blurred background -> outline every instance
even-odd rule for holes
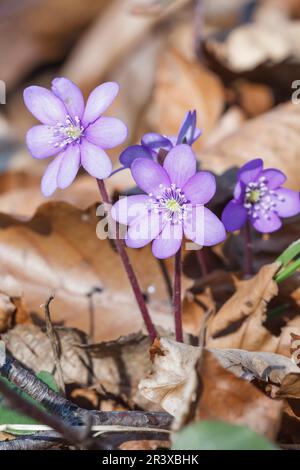
[[[121,92],[108,113],[123,119],[129,127],[130,135],[126,145],[138,141],[143,133],[154,130],[168,135],[176,134],[187,109],[197,109],[198,124],[203,130],[203,135],[194,146],[203,166],[219,173],[258,154],[261,148],[254,139],[263,140],[263,148],[270,136],[259,138],[254,130],[248,139],[250,146],[238,144],[235,151],[231,142],[226,144],[226,137],[235,133],[250,119],[263,115],[277,104],[291,100],[293,80],[300,79],[300,0],[84,0],[0,0],[0,78],[6,84],[6,104],[0,104],[0,210],[17,216],[30,216],[43,201],[39,188],[41,174],[48,161],[34,161],[24,147],[24,135],[34,120],[23,104],[22,95],[24,87],[33,84],[49,87],[54,76],[65,76],[73,80],[83,90],[85,97],[97,85],[106,80],[117,80],[121,86]],[[99,198],[93,181],[83,174],[70,189],[57,193],[52,197],[67,200],[84,208]],[[109,180],[111,190],[123,190],[131,185],[129,173],[123,172]],[[298,186],[293,165],[289,159],[288,168],[292,186]],[[116,168],[121,147],[110,152]],[[268,164],[278,157],[264,149]],[[283,128],[277,123],[278,131],[275,127],[270,134],[277,134]],[[292,159],[296,164],[298,151],[292,153]]]

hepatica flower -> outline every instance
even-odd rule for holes
[[[263,169],[263,161],[260,159],[256,159],[249,162],[240,169],[238,175],[238,180],[234,190],[234,199],[229,202],[225,208],[222,215],[222,220],[227,230],[234,231],[239,229],[249,220],[256,230],[260,232],[267,233],[273,232],[279,229],[282,225],[281,218],[297,215],[300,211],[300,203],[299,192],[282,187],[287,177],[280,171],[276,169]]]
[[[130,167],[135,159],[140,158],[148,158],[156,160],[161,149],[169,151],[176,145],[185,143],[191,146],[201,135],[201,131],[196,126],[196,110],[187,113],[181,125],[179,132],[177,136],[169,136],[169,137],[156,133],[148,133],[144,135],[141,141],[141,145],[134,145],[130,146],[123,151],[120,156],[120,163],[125,167]]]
[[[151,159],[145,158],[139,158],[134,161],[131,167],[132,176],[144,194],[122,198],[112,207],[112,216],[116,221],[129,226],[125,240],[128,247],[139,248],[153,241],[152,248],[153,254],[158,258],[166,258],[175,254],[181,246],[183,235],[200,245],[215,245],[225,239],[225,228],[219,219],[208,209],[204,206],[214,195],[216,188],[215,178],[211,173],[203,171],[196,173],[196,158],[190,146],[186,144],[181,144],[175,146],[167,155],[162,166]]]
[[[44,195],[49,196],[58,188],[64,189],[73,182],[81,165],[92,176],[99,179],[104,179],[110,175],[112,168],[112,163],[105,150],[112,148],[122,143],[127,138],[127,129],[123,122],[115,118],[102,116],[117,95],[119,88],[117,83],[111,82],[104,83],[92,91],[85,106],[82,92],[71,80],[64,78],[55,78],[52,83],[52,90],[37,86],[30,86],[24,90],[24,100],[28,110],[43,124],[35,126],[28,131],[26,141],[29,150],[33,157],[40,159],[55,156],[54,160],[50,163],[42,179],[41,187]]]

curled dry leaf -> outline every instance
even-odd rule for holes
[[[273,335],[265,326],[267,304],[278,293],[278,286],[273,280],[274,275],[280,266],[277,262],[263,267],[257,275],[251,279],[246,281],[240,281],[237,285],[237,291],[221,308],[215,316],[211,318],[208,324],[208,331],[207,346],[215,348],[231,348],[244,349],[252,351],[263,351],[274,352],[288,356],[290,356],[290,333],[300,333],[299,325],[296,319],[289,321],[282,327],[279,336]]]
[[[225,331],[238,322],[243,322],[248,316],[259,316],[263,321],[267,305],[272,298],[278,294],[278,284],[273,280],[274,276],[281,266],[279,262],[262,267],[258,274],[248,280],[238,281],[236,293],[226,302],[210,322],[209,331],[209,335],[214,338],[221,335]]]
[[[121,335],[137,331],[142,327],[142,321],[129,283],[124,272],[122,264],[109,239],[98,240],[96,231],[100,232],[100,219],[96,217],[96,207],[81,211],[66,203],[50,202],[40,207],[34,217],[25,223],[4,214],[0,215],[0,288],[10,295],[19,295],[24,291],[24,298],[29,308],[35,312],[53,292],[56,297],[51,307],[53,321],[63,321],[66,325],[80,328],[86,331],[89,327],[89,319],[93,310],[95,319],[95,338],[99,340],[112,339]],[[156,259],[152,255],[150,246],[140,250],[130,250],[130,257],[135,268],[143,291],[147,298],[149,309],[153,315],[154,322],[166,326],[173,324],[167,288],[160,267]],[[147,270],[143,269],[147,263]]]
[[[270,382],[280,385],[289,374],[298,373],[298,379],[300,383],[300,369],[295,365],[291,359],[285,356],[273,353],[261,352],[252,352],[239,349],[210,349],[209,351],[215,356],[223,367],[233,373],[237,376],[250,381],[255,378],[265,382]]]
[[[300,185],[300,178],[298,168],[300,149],[300,107],[293,104],[285,104],[276,107],[271,111],[248,121],[242,125],[237,131],[218,142],[214,146],[209,146],[204,149],[198,155],[204,167],[218,173],[225,171],[231,166],[241,166],[253,158],[260,157],[264,159],[265,167],[277,167],[287,175],[288,181],[288,186],[293,189],[298,190]]]
[[[197,381],[195,366],[200,354],[199,348],[176,342],[166,338],[161,338],[154,357],[153,358],[153,366],[151,375],[140,382],[139,389],[142,395],[149,400],[160,405],[167,411],[181,421],[188,411],[189,398],[195,389]]]
[[[150,376],[140,382],[139,389],[145,397],[159,404],[167,411],[175,416],[175,428],[196,420],[202,419],[223,420],[231,423],[247,425],[254,430],[271,438],[275,437],[279,428],[282,404],[278,401],[272,400],[248,382],[236,376],[222,366],[216,357],[214,351],[204,350],[164,338],[160,339],[160,351],[154,358],[152,372]]]

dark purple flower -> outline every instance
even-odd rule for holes
[[[223,212],[222,216],[222,220],[225,226],[228,231],[234,231],[240,229],[245,223],[248,218],[256,230],[263,233],[269,233],[277,230],[282,226],[281,217],[290,217],[300,213],[300,203],[299,192],[282,187],[287,177],[280,171],[276,169],[263,169],[263,160],[259,159],[255,159],[247,163],[239,170],[237,183],[234,190],[234,198],[228,203]]]
[[[136,158],[144,158],[157,159],[160,150],[162,149],[168,152],[176,145],[183,143],[187,144],[191,146],[201,135],[201,131],[196,128],[196,110],[187,113],[181,126],[178,135],[169,137],[161,135],[157,133],[148,133],[144,135],[141,141],[141,145],[136,145],[130,146],[123,151],[120,156],[120,163],[128,169]]]
[[[181,246],[183,235],[200,245],[211,246],[223,241],[226,235],[224,226],[214,214],[204,206],[215,194],[216,184],[214,176],[208,172],[196,172],[196,158],[190,146],[186,144],[181,144],[174,147],[165,158],[163,166],[149,158],[139,158],[134,161],[131,167],[132,175],[137,184],[146,194],[131,196],[120,199],[112,208],[112,217],[119,222],[129,226],[126,237],[126,245],[133,248],[139,248],[153,241],[152,248],[153,254],[158,258],[166,258],[175,254]]]
[[[29,111],[43,124],[35,126],[28,131],[26,141],[29,150],[33,157],[41,159],[56,155],[55,159],[50,163],[42,179],[42,191],[45,196],[49,196],[58,188],[66,188],[74,181],[81,164],[91,176],[102,179],[110,175],[112,168],[112,163],[104,149],[110,149],[122,143],[127,138],[127,128],[121,120],[115,118],[102,116],[117,95],[119,88],[118,84],[113,82],[103,83],[92,91],[85,106],[82,92],[71,80],[64,78],[55,78],[52,83],[52,90],[37,86],[30,86],[24,90],[24,100]]]

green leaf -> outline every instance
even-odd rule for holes
[[[298,239],[298,240],[294,242],[278,257],[276,261],[282,263],[282,267],[286,266],[289,262],[299,254],[300,254],[300,239]]]
[[[300,239],[291,244],[275,261],[283,263],[281,268],[274,278],[277,283],[279,283],[285,280],[294,274],[300,267],[300,260],[299,256],[300,252]]]
[[[54,377],[50,372],[44,371],[42,370],[36,374],[37,378],[38,378],[43,382],[49,386],[52,390],[58,393],[59,393],[59,389]]]
[[[172,449],[177,450],[278,450],[274,445],[265,438],[257,434],[250,429],[244,426],[239,426],[232,424],[219,421],[201,421],[185,428],[175,436],[173,443]]]
[[[0,424],[37,424],[37,422],[31,418],[10,408],[6,406],[6,402],[4,397],[0,393]],[[42,371],[37,373],[37,377],[55,391],[59,391],[53,375],[46,371]],[[1,382],[2,381],[9,387],[24,398],[42,408],[40,404],[37,404],[34,400],[5,378],[0,377]]]

